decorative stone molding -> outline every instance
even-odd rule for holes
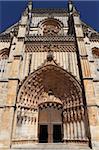
[[[56,43],[57,44],[51,44],[50,49],[52,50],[50,51],[57,52],[76,52],[76,45],[75,47],[74,43],[70,42],[65,43],[67,44],[58,43],[60,44]],[[48,52],[49,50],[49,46],[48,45],[50,44],[46,44],[42,43],[43,44],[36,43],[38,44],[32,43],[34,44],[30,43],[29,44],[27,43],[25,47],[25,52]]]
[[[72,36],[34,36],[28,35],[30,36],[26,36],[25,41],[26,42],[67,42],[65,41],[70,42],[68,41],[73,42],[75,41],[75,38]]]
[[[2,36],[1,34],[0,38],[0,42],[11,42],[11,37],[8,35],[4,35]]]

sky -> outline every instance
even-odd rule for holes
[[[27,1],[23,0],[16,0],[0,0],[0,32],[2,32],[9,27],[15,23],[20,19],[22,13],[27,5]],[[99,32],[99,1],[92,1],[80,0],[82,1],[76,0],[78,1],[73,1],[77,9],[80,13],[81,19],[86,23]],[[33,0],[33,7],[36,8],[67,8],[67,1],[65,0]]]

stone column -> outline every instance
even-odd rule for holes
[[[65,142],[67,138],[67,132],[66,129],[67,131],[66,126],[67,126],[65,122],[63,122],[63,141]]]
[[[38,142],[38,113],[39,115],[38,110],[35,114],[36,122],[35,123],[35,127],[34,131],[35,135],[34,140],[36,142]]]

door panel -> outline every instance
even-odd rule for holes
[[[46,125],[40,125],[40,131],[39,142],[42,143],[48,143],[48,126]]]
[[[61,125],[53,125],[53,141],[54,143],[61,142]]]
[[[56,108],[50,107],[46,107],[48,108],[40,109],[39,114],[39,136],[40,134],[39,138],[39,142],[42,143],[46,143],[46,142],[50,143],[57,142],[61,142],[61,133],[62,117],[62,112],[61,108],[60,110]],[[58,130],[58,134],[57,132]],[[55,124],[57,125],[54,125]]]

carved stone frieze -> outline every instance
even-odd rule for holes
[[[72,43],[60,44],[55,43],[57,44],[51,44],[50,49],[52,52],[75,52],[76,50],[75,44],[71,42]],[[33,44],[29,43],[31,44],[26,44],[25,48],[25,52],[48,52],[49,50],[49,44],[43,44],[45,43],[39,44],[40,43],[36,44]]]

